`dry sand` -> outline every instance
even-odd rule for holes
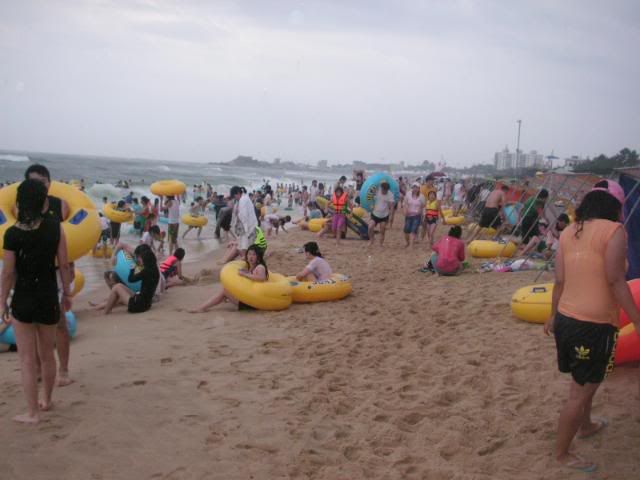
[[[79,334],[73,342],[71,370],[76,384],[55,391],[56,408],[35,428],[12,423],[11,417],[24,409],[16,353],[0,354],[0,430],[3,434],[0,479],[328,479],[579,479],[587,475],[557,467],[551,457],[558,411],[568,392],[568,378],[556,372],[554,340],[543,335],[541,326],[518,321],[510,316],[509,299],[516,288],[532,283],[536,273],[466,273],[458,277],[441,278],[417,271],[426,256],[424,245],[410,251],[404,249],[398,220],[383,249],[366,250],[364,241],[346,241],[338,250],[330,239],[319,242],[334,270],[353,276],[354,293],[342,302],[294,306],[282,313],[236,312],[228,303],[206,314],[189,315],[181,311],[200,302],[220,286],[209,276],[197,286],[173,289],[147,314],[100,316],[86,310],[88,295],[78,299],[74,308],[79,318]],[[598,462],[601,470],[587,478],[608,479],[640,479],[637,368],[618,368],[602,387],[595,400],[594,413],[609,418],[609,427],[593,438],[575,442],[578,452]],[[309,232],[294,231],[270,242],[270,269],[290,274],[300,270],[306,262],[295,250],[313,237]],[[189,270],[215,267],[214,258]]]

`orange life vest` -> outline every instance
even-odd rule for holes
[[[334,209],[336,213],[343,213],[347,211],[347,204],[348,196],[346,192],[342,192],[344,193],[338,199],[335,193],[334,193],[332,197],[332,202]]]

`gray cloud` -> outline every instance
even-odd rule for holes
[[[195,160],[226,160],[241,152],[269,159],[277,156],[298,161],[403,160],[413,162],[443,158],[458,165],[491,160],[493,152],[509,143],[513,149],[516,119],[523,118],[523,147],[562,155],[610,153],[624,146],[637,147],[640,120],[637,82],[640,72],[635,47],[640,39],[640,8],[636,1],[533,1],[529,2],[477,1],[222,1],[210,2],[120,1],[4,2],[0,4],[0,101],[6,114],[0,117],[0,147]]]

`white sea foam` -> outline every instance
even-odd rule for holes
[[[26,162],[30,161],[30,160],[28,156],[11,154],[0,154],[0,160],[8,161],[13,162]]]

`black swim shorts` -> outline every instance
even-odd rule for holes
[[[390,217],[386,216],[382,218],[376,216],[372,214],[370,216],[373,221],[374,221],[375,225],[377,225],[381,223],[388,223],[388,218]]]
[[[558,312],[555,318],[554,327],[554,334],[556,342],[559,370],[564,373],[571,373],[575,382],[581,385],[588,383],[601,383],[609,372],[613,371],[616,344],[618,333],[618,328],[610,324],[603,324],[577,320],[562,314]]]
[[[484,207],[479,224],[480,227],[485,228],[496,228],[496,229],[502,225],[502,220],[500,216],[500,208],[490,208]]]

